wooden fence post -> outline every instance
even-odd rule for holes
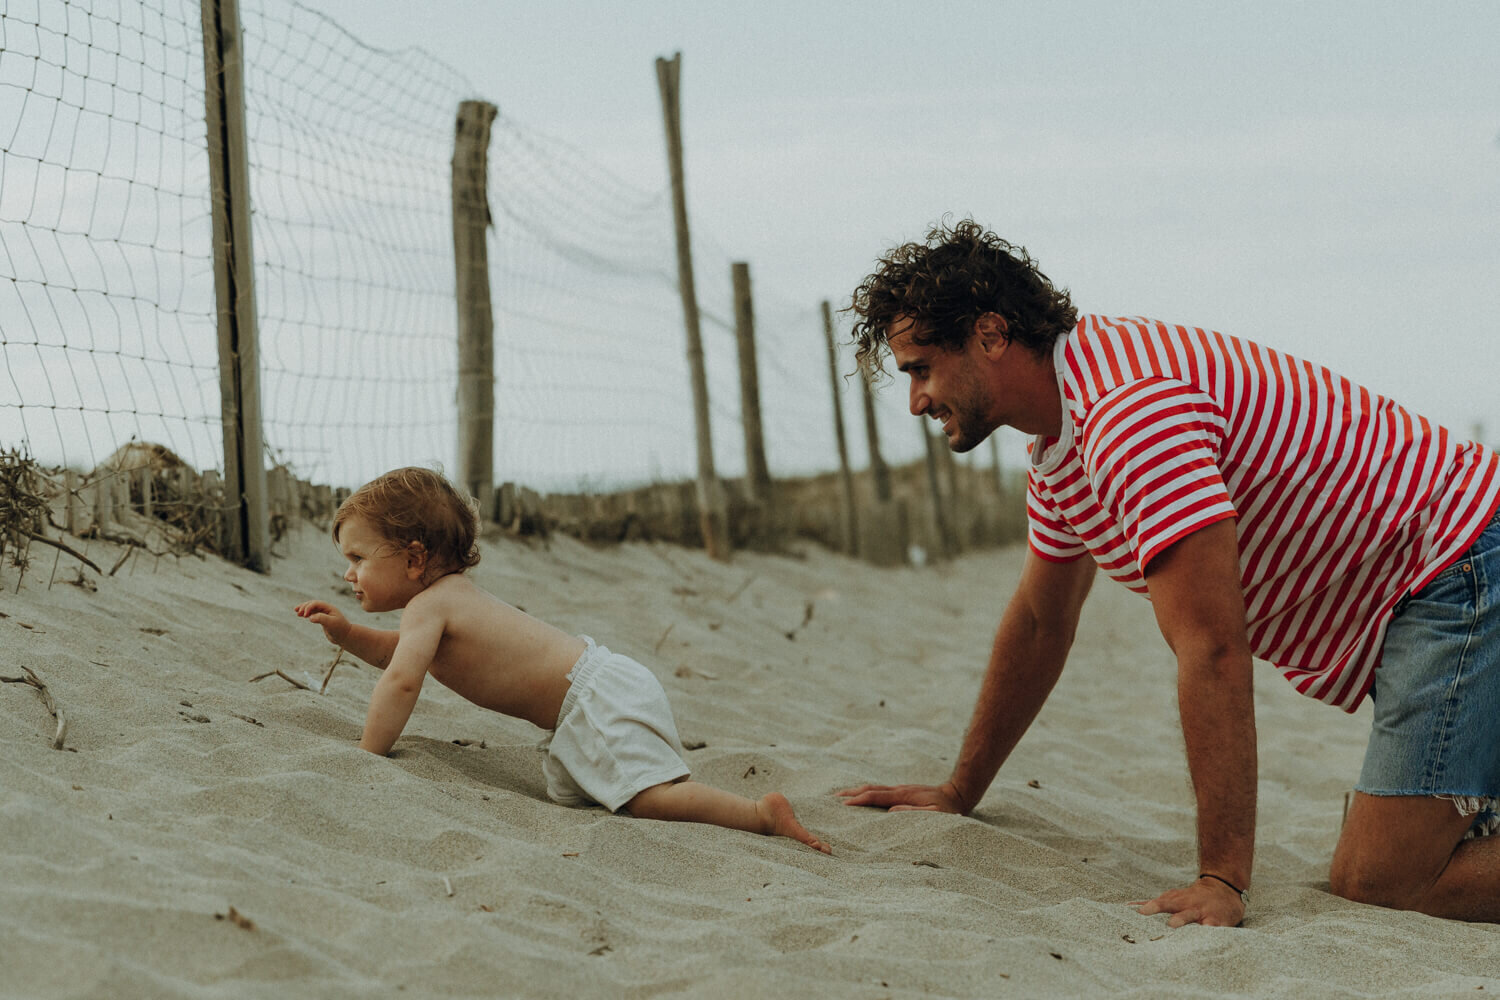
[[[869,375],[862,367],[860,380],[862,388],[863,405],[872,473],[874,480],[876,500],[882,503],[892,500],[892,486],[889,468],[883,458],[880,447],[873,393]]]
[[[493,450],[494,432],[494,372],[493,317],[488,273],[487,232],[492,223],[487,197],[487,154],[493,121],[499,110],[492,104],[473,100],[461,102],[457,113],[452,169],[452,209],[456,273],[458,356],[457,418],[458,436],[458,485],[477,499],[482,516],[489,521],[496,518]]]
[[[753,304],[749,266],[748,262],[733,262],[731,266],[735,311],[735,330],[739,360],[742,416],[744,431],[746,463],[746,483],[751,500],[762,504],[771,502],[771,481],[765,453],[759,394]]]
[[[204,38],[206,116],[218,330],[227,522],[226,553],[260,573],[269,571],[269,538],[258,375],[259,371],[249,177],[244,108],[243,57],[237,0],[202,0],[201,9]]]
[[[859,553],[862,558],[877,565],[888,566],[903,564],[908,560],[909,541],[905,501],[894,501],[890,470],[881,453],[873,390],[869,372],[861,366],[860,377],[866,429],[875,496],[873,502],[860,513]]]
[[[684,313],[688,358],[695,415],[698,472],[696,494],[705,549],[713,559],[727,560],[730,555],[726,503],[715,472],[711,437],[707,383],[694,278],[686,203],[680,122],[680,79],[681,55],[679,51],[670,60],[657,58],[656,68],[664,118],[669,170],[672,189],[680,291]]]
[[[101,478],[96,467],[95,490],[95,507],[93,512],[94,522],[101,532],[109,527],[115,520],[114,514],[115,494],[113,482],[113,473],[105,473]]]
[[[918,417],[918,425],[924,441],[926,460],[926,469],[933,514],[933,520],[940,557],[947,558],[956,554],[956,545],[954,541],[954,534],[947,515],[945,500],[939,485],[939,457],[933,435],[927,430],[925,417]]]
[[[80,506],[80,499],[78,494],[79,484],[78,474],[73,469],[65,469],[63,473],[64,481],[64,527],[67,534],[79,535],[81,529]]]
[[[946,498],[945,519],[950,534],[948,539],[951,555],[958,555],[967,543],[963,533],[962,503],[956,457],[945,437],[940,434],[935,436],[935,449],[945,487],[944,493]]]
[[[840,469],[844,514],[844,551],[851,556],[857,554],[857,523],[854,490],[848,455],[839,388],[838,362],[831,307],[826,299],[821,304],[829,363],[835,431],[840,463]]]

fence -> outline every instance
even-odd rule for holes
[[[0,7],[0,385],[0,443],[21,444],[39,460],[96,478],[120,467],[123,447],[155,446],[182,467],[235,479],[238,447],[251,446],[242,470],[253,479],[265,465],[341,489],[402,464],[460,465],[453,197],[455,115],[474,90],[456,71],[418,50],[374,51],[324,16],[285,0],[253,0],[241,6],[234,50],[243,73],[244,180],[224,182],[253,200],[252,223],[237,236],[253,249],[253,326],[257,340],[246,356],[222,333],[225,234],[214,215],[234,198],[212,186],[226,124],[214,118],[216,84],[205,85],[205,24],[215,20],[216,0],[81,0],[64,4],[7,0]],[[492,120],[484,170],[491,226],[484,241],[493,318],[493,477],[550,493],[592,494],[693,478],[698,470],[669,186],[632,185],[563,141],[500,113]],[[810,477],[839,466],[821,303],[792,304],[756,285],[754,302],[765,455],[775,478]],[[747,470],[730,253],[695,229],[693,243],[712,447],[719,477],[743,477]],[[924,441],[894,393],[875,402],[892,463],[922,462]],[[843,379],[840,404],[853,468],[870,465],[858,380]],[[244,363],[260,412],[244,435],[225,427],[253,402],[234,397],[227,369]],[[258,501],[231,487],[226,507],[234,513]],[[837,368],[855,367],[840,347]]]

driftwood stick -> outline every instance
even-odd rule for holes
[[[63,749],[67,726],[67,719],[57,707],[54,699],[46,684],[28,667],[22,666],[25,676],[21,677],[0,677],[0,683],[23,683],[37,690],[47,710],[56,722],[56,729],[51,743],[52,749]]]
[[[279,668],[250,678],[250,682],[257,682],[271,676],[277,676],[291,684],[295,687],[304,690],[312,690],[309,686],[288,675]]]
[[[125,551],[107,574],[112,577],[136,551],[133,543],[125,546]]]
[[[322,694],[325,693],[334,670],[341,660],[344,653],[344,648],[340,647],[337,654],[326,670],[321,683],[318,693]]]
[[[99,566],[85,556],[63,542],[46,537],[40,534],[23,529],[30,538],[58,549],[72,556],[98,573],[103,573]]]

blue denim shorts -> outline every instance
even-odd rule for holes
[[[1452,799],[1462,814],[1476,816],[1475,832],[1487,832],[1496,825],[1496,801],[1500,794],[1500,607],[1500,517],[1495,515],[1471,547],[1421,590],[1402,599],[1387,629],[1382,654],[1370,693],[1374,703],[1374,721],[1357,789],[1371,795],[1419,795]]]

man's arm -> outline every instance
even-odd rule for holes
[[[404,611],[398,640],[383,674],[373,690],[359,748],[381,755],[388,753],[409,719],[427,672],[433,660],[444,631],[444,619],[435,609],[415,598]]]
[[[1067,563],[1050,562],[1028,551],[1016,592],[1009,601],[996,634],[987,669],[955,768],[949,780],[938,786],[910,785],[886,786],[867,785],[838,792],[847,804],[968,813],[976,806],[1006,758],[1033,721],[1057,681],[1074,638],[1079,615],[1097,569],[1087,556]]]
[[[1172,912],[1169,927],[1195,922],[1230,927],[1242,921],[1245,909],[1239,897],[1224,881],[1246,890],[1251,882],[1255,832],[1257,753],[1252,686],[1252,658],[1247,637],[1235,521],[1229,518],[1198,530],[1170,546],[1147,566],[1146,577],[1159,627],[1178,660],[1178,699],[1189,768],[1197,802],[1198,870],[1225,880],[1201,877],[1185,888],[1171,890],[1141,905],[1140,913]]]

